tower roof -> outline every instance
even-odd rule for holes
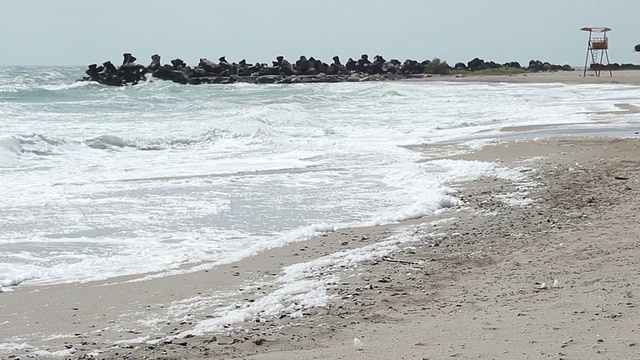
[[[604,33],[607,32],[612,31],[612,29],[607,27],[584,27],[580,29],[581,31],[598,32]]]

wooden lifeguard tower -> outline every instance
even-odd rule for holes
[[[599,77],[603,68],[608,68],[611,77],[612,74],[608,52],[609,47],[607,33],[612,30],[607,27],[583,27],[581,31],[589,32],[589,36],[588,45],[583,76],[584,78],[586,75],[588,70],[592,68],[594,70],[596,77]],[[606,65],[604,62],[606,59]]]

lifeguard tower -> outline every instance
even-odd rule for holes
[[[581,31],[589,32],[589,36],[588,45],[583,76],[584,78],[586,75],[588,70],[592,68],[594,70],[596,77],[599,77],[603,68],[607,68],[611,77],[612,74],[608,52],[609,47],[608,42],[607,32],[611,31],[611,29],[607,27],[583,27]]]

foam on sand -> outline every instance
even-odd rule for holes
[[[281,316],[288,316],[294,319],[303,317],[307,309],[326,306],[331,299],[326,290],[339,283],[339,276],[322,274],[333,274],[335,269],[357,269],[358,264],[365,261],[381,258],[398,250],[399,245],[420,240],[415,235],[419,226],[411,226],[402,228],[382,242],[350,250],[341,251],[307,262],[291,265],[284,268],[281,275],[275,282],[276,290],[250,302],[233,304],[216,311],[212,318],[197,323],[192,330],[183,331],[179,336],[183,337],[187,335],[202,335],[214,332],[220,332],[232,325],[237,325],[248,321],[263,320],[267,318]]]

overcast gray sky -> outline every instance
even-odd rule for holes
[[[612,62],[627,63],[640,63],[640,54],[633,53],[633,45],[640,43],[640,1],[630,0],[447,0],[237,0],[0,0],[0,65],[36,64],[47,65],[82,65],[109,60],[121,61],[122,52],[131,52],[145,65],[152,54],[157,53],[163,57],[163,63],[179,56],[189,64],[195,64],[200,57],[215,59],[225,54],[230,61],[242,60],[267,62],[279,55],[295,60],[302,54],[329,61],[333,55],[340,55],[343,60],[365,53],[372,55],[380,54],[388,58],[425,60],[438,57],[452,64],[478,57],[499,62],[518,61],[526,65],[531,58],[562,64],[580,65],[584,64],[587,38],[579,29],[584,26],[610,26],[613,30],[610,34],[610,54]]]

